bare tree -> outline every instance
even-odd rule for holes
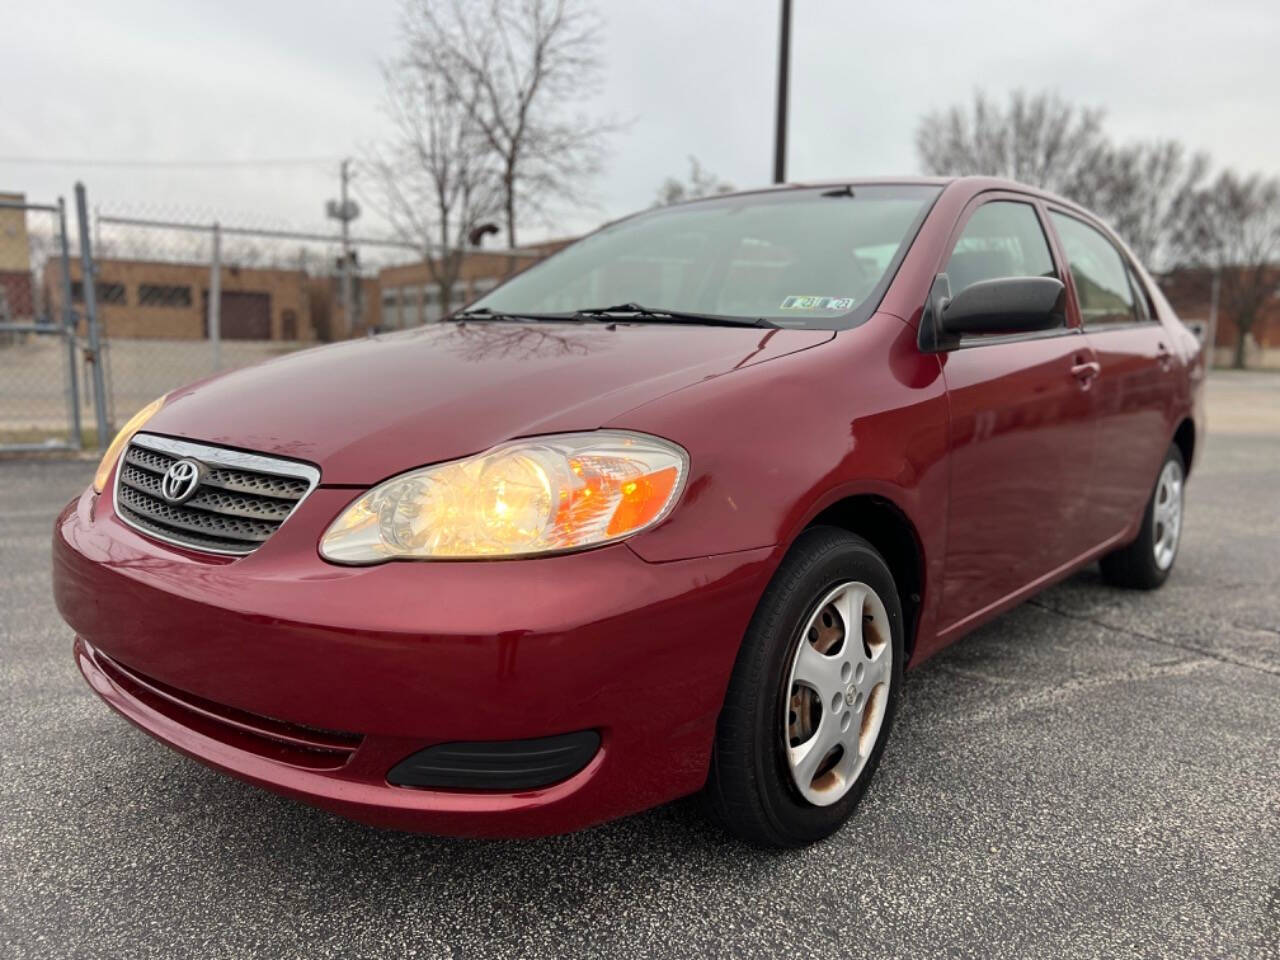
[[[1177,254],[1177,238],[1185,234],[1199,192],[1204,188],[1210,165],[1209,157],[1204,151],[1191,154],[1178,141],[1164,140],[1111,149],[1100,160],[1090,179],[1087,195],[1072,198],[1097,212],[1124,238],[1140,261],[1150,269],[1160,270],[1170,265]]]
[[[268,241],[255,238],[224,235],[221,240],[220,258],[223,265],[234,265],[244,267],[265,267],[277,265],[277,258]]]
[[[993,104],[982,92],[975,94],[972,108],[957,106],[925,116],[917,129],[916,143],[920,161],[926,172],[942,175],[984,175],[1005,177],[1056,192],[1100,214],[1126,239],[1139,259],[1151,268],[1165,267],[1174,253],[1175,238],[1184,232],[1192,201],[1208,175],[1209,159],[1205,153],[1190,154],[1180,142],[1168,140],[1115,147],[1103,131],[1101,110],[1073,107],[1049,92],[1030,95],[1015,90],[1005,110]]]
[[[916,148],[925,173],[950,176],[983,175],[1005,177],[1070,196],[1087,183],[1100,158],[1106,154],[1108,145],[1102,129],[1103,111],[1071,106],[1054,94],[1013,91],[1004,110],[980,91],[975,93],[971,109],[959,105],[924,116],[916,131]]]
[[[497,159],[508,246],[517,245],[517,217],[524,211],[544,210],[550,199],[580,200],[583,184],[599,171],[607,135],[617,128],[612,122],[569,113],[568,108],[594,93],[600,78],[601,21],[586,0],[405,0],[404,19],[410,61],[418,70],[439,77],[455,100],[466,106],[478,132]]]
[[[669,176],[659,188],[654,206],[663,206],[691,199],[732,192],[736,187],[703,168],[695,156],[688,156],[690,171],[687,182]]]
[[[1233,364],[1237,368],[1244,368],[1246,340],[1267,300],[1275,294],[1280,276],[1280,178],[1257,175],[1243,176],[1224,170],[1208,188],[1198,191],[1193,206],[1193,214],[1181,239],[1184,261],[1207,267],[1219,274],[1221,304],[1236,326],[1236,340]]]
[[[386,108],[392,122],[391,136],[366,151],[365,164],[368,184],[361,184],[361,195],[386,218],[396,235],[421,247],[432,281],[438,286],[442,303],[447,309],[460,274],[468,235],[484,219],[494,215],[500,204],[497,170],[486,136],[475,118],[479,88],[445,81],[436,63],[419,61],[413,50],[405,57],[385,66]]]

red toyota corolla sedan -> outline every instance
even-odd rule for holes
[[[244,780],[372,824],[450,834],[523,835],[575,829],[699,791],[730,831],[765,846],[804,845],[838,829],[866,790],[891,729],[906,669],[1010,606],[1094,560],[1113,584],[1153,589],[1167,578],[1179,547],[1184,483],[1202,439],[1202,351],[1141,266],[1097,218],[1066,201],[1010,182],[967,178],[798,185],[700,200],[619,220],[514,278],[445,323],[292,355],[172,392],[134,416],[111,445],[92,485],[58,517],[54,539],[55,599],[76,635],[75,657],[91,687],[116,710],[168,745]]]

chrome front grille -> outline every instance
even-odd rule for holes
[[[204,552],[235,555],[249,554],[274,533],[319,481],[319,470],[300,462],[141,433],[133,438],[119,462],[114,490],[115,510],[124,522],[154,538]],[[195,461],[199,469],[195,490],[178,501],[165,496],[164,479],[171,466],[183,460]]]

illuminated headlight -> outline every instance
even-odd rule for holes
[[[676,502],[688,471],[688,456],[680,446],[648,435],[609,430],[532,438],[505,444],[476,456],[405,473],[380,484],[347,508],[323,535],[319,551],[328,560],[349,564],[372,564],[398,558],[443,559],[510,557],[575,550],[623,539],[660,522]]]

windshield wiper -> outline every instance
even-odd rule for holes
[[[481,320],[524,322],[534,322],[549,319],[547,316],[534,314],[516,314],[493,310],[482,307],[459,311],[449,315],[448,319],[454,321]]]
[[[650,322],[667,323],[683,323],[705,325],[772,328],[778,325],[762,317],[744,317],[704,314],[647,307],[633,302],[629,302],[609,307],[579,309],[574,313],[574,317],[598,320],[637,318]]]

